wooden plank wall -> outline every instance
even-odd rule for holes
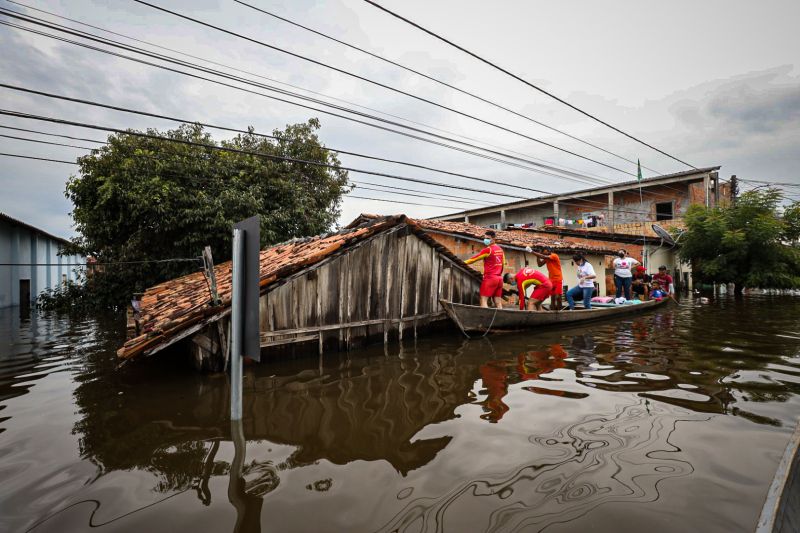
[[[277,347],[291,345],[293,350],[311,353],[350,349],[372,342],[387,342],[415,335],[433,322],[447,320],[438,301],[440,297],[464,303],[477,303],[479,282],[438,253],[434,248],[402,225],[365,241],[339,255],[327,259],[315,267],[289,278],[260,298],[262,345],[268,347],[266,354],[283,352]]]

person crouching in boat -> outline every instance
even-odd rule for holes
[[[553,289],[551,293],[551,310],[560,311],[562,307],[562,300],[561,295],[562,291],[563,279],[561,262],[559,256],[548,246],[544,246],[541,253],[533,251],[529,246],[526,250],[533,254],[537,259],[538,266],[546,266],[548,271],[548,277],[553,285]]]
[[[502,248],[495,243],[496,233],[492,230],[488,230],[485,234],[483,242],[487,246],[477,254],[464,262],[469,265],[481,259],[484,261],[483,280],[480,287],[480,307],[488,307],[488,299],[492,298],[496,308],[502,308],[503,275],[503,271],[505,264],[505,257]]]
[[[525,302],[527,298],[527,310],[543,311],[542,302],[549,297],[553,289],[553,285],[550,279],[541,272],[535,269],[528,267],[523,267],[513,278],[510,273],[506,273],[503,278],[504,282],[516,287],[519,295],[519,306],[520,310],[526,309]]]
[[[594,290],[594,280],[596,275],[592,265],[588,262],[582,254],[574,254],[573,260],[577,268],[578,285],[570,289],[566,294],[569,310],[575,310],[575,297],[582,297],[585,309],[591,309],[591,300]]]

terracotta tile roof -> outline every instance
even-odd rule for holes
[[[214,267],[218,291],[223,304],[216,306],[211,306],[209,289],[204,273],[198,272],[164,282],[148,289],[144,294],[140,303],[141,312],[137,322],[140,334],[124,343],[117,353],[119,358],[127,359],[156,348],[193,326],[225,315],[230,310],[231,288],[231,261]],[[303,239],[296,239],[264,249],[260,254],[260,284],[262,291],[271,284],[319,262],[338,251],[398,224],[405,223],[422,239],[457,263],[462,262],[444,247],[425,234],[414,222],[403,215],[385,217],[369,216],[360,218],[341,231]],[[465,264],[464,269],[474,272]]]
[[[581,251],[613,254],[615,251],[610,243],[587,244],[543,235],[541,231],[533,231],[525,229],[511,229],[497,231],[496,240],[498,244],[523,248],[530,246],[534,249],[540,249],[544,247],[549,247],[556,251],[568,252]],[[488,228],[463,222],[455,222],[428,219],[413,221],[424,230],[438,231],[478,239],[483,238]]]

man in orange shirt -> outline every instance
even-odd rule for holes
[[[478,253],[464,262],[468,265],[482,259],[484,260],[483,280],[480,287],[480,307],[488,307],[489,298],[493,299],[496,308],[502,308],[503,275],[503,271],[505,264],[505,258],[503,250],[495,241],[496,234],[492,229],[486,232],[483,242],[487,246]]]
[[[549,247],[545,246],[540,254],[528,248],[528,251],[537,257],[537,262],[539,266],[547,265],[548,276],[552,284],[551,301],[551,310],[560,310],[562,306],[563,278],[561,263],[559,256]]]

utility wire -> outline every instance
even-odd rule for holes
[[[354,102],[285,82],[246,70],[174,49],[90,24],[12,0],[6,0],[7,2],[21,6],[31,10],[46,14],[56,18],[94,29],[139,43],[201,61],[272,82],[312,94],[357,107],[414,124],[476,142],[480,142],[487,146],[499,149],[504,149],[488,142],[440,128],[404,117],[359,104]],[[511,153],[553,165],[556,163],[507,149]],[[583,171],[583,175],[603,181],[605,178]],[[578,173],[582,173],[574,168],[560,165],[564,169]],[[656,173],[660,173],[643,165],[641,166]]]
[[[9,110],[0,109],[0,114],[4,115],[49,122],[111,132],[119,134],[164,141],[206,148],[212,150],[263,157],[274,161],[305,164],[325,168],[390,178],[395,179],[459,189],[484,194],[497,195],[518,198],[525,198],[521,196],[495,192],[458,185],[437,183],[431,181],[356,168],[270,154],[222,146],[213,145],[180,139],[171,138],[129,130],[125,130],[92,124],[41,116]]]
[[[405,188],[359,181],[351,180],[352,183],[363,185],[382,187],[402,191],[406,193],[427,193],[429,195],[421,197],[428,198],[439,199],[465,204],[473,204],[483,206],[488,206],[487,202],[476,201],[476,199],[460,196],[421,190]],[[76,148],[86,150],[91,150],[96,148],[85,147],[58,143],[50,142],[22,137],[4,135],[0,134],[0,137],[5,137],[17,140],[38,143]],[[163,158],[155,157],[145,154],[136,154],[136,157],[143,157],[152,158],[160,160],[170,160]],[[34,130],[25,130],[34,133],[46,135],[58,136],[59,135],[45,133]],[[65,163],[78,164],[77,162],[62,161]],[[110,143],[98,141],[94,141],[106,145]],[[391,192],[378,189],[371,189],[382,192]],[[411,194],[411,196],[418,196],[420,195]],[[454,200],[449,199],[454,197]],[[57,160],[54,161],[62,162]]]
[[[61,160],[18,154],[4,153],[0,153],[0,156],[3,156],[68,164],[77,166],[78,162]],[[603,207],[586,208],[592,211],[598,211],[635,214],[651,215],[650,211],[634,210],[615,206],[611,209]],[[601,205],[608,205],[603,203],[584,199],[579,197],[575,197],[579,205],[584,205],[588,203],[593,203]],[[448,216],[465,213],[479,208],[465,209],[461,211],[451,212]],[[457,209],[457,206],[429,205],[425,204],[426,206],[437,207],[448,209]],[[558,200],[561,205],[572,205],[568,200]],[[450,185],[431,183],[433,185],[443,187],[451,187]],[[182,142],[174,139],[162,138],[159,140],[169,141]],[[141,154],[136,157],[142,157],[160,159],[147,155]],[[348,197],[367,199],[371,198],[353,196],[347,193]],[[390,194],[405,194],[403,193],[394,193],[390,191],[379,191]],[[431,196],[430,199],[444,199]],[[5,114],[4,110],[0,110],[0,114]],[[486,208],[491,208],[496,206],[490,205]],[[408,204],[411,205],[424,205],[422,204]],[[379,185],[385,187],[391,186]],[[402,190],[401,188],[393,187]],[[202,145],[207,147],[209,145]],[[255,153],[252,155],[259,155]]]
[[[241,5],[287,23],[344,46],[424,78],[502,110],[589,146],[632,164],[637,164],[637,162],[585,140],[519,112],[430,75],[360,47],[344,41],[327,34],[266,10],[250,4],[241,0],[232,0]],[[658,174],[662,173],[644,166],[642,167]]]
[[[153,113],[76,98],[0,83],[0,88],[4,88],[50,98],[73,102],[108,109],[187,124],[197,124],[204,127],[237,133],[254,135],[275,140],[277,137],[243,129],[234,128],[174,117],[161,114]],[[323,148],[330,152],[336,152],[347,155],[408,166],[436,172],[472,180],[545,194],[550,194],[546,191],[532,188],[521,185],[514,185],[484,178],[477,177],[407,162],[373,156],[332,148]]]
[[[90,37],[84,32],[74,32],[14,14],[6,10],[0,9],[0,13],[35,24],[111,46],[124,49],[212,74],[301,99],[314,102],[383,123],[435,138],[430,139],[330,111],[288,100],[217,80],[129,56],[23,26],[3,21],[0,24],[124,59],[230,88],[339,118],[461,152],[529,171],[551,176],[561,179],[573,180],[577,179],[594,181],[598,179],[509,154],[448,137],[365,113],[324,102],[231,75],[178,60],[168,58],[160,54],[151,54],[143,50],[118,44],[106,39]],[[554,170],[568,175],[553,174],[541,168]],[[433,139],[452,142],[461,146],[441,142]],[[475,152],[473,148],[487,153]],[[525,164],[514,162],[519,161]]]
[[[34,133],[47,136],[64,138],[68,139],[77,140],[96,143],[101,144],[108,144],[104,141],[100,141],[92,139],[70,136],[62,134],[55,134],[41,131],[9,126],[5,125],[0,125],[0,128],[31,133]]]
[[[693,169],[698,168],[632,135],[585,111],[563,99],[511,72],[432,31],[386,8],[371,0],[364,0],[365,2],[447,44],[461,51],[528,86],[593,120],[635,141]],[[133,0],[142,4],[142,0]]]
[[[392,86],[309,57],[269,44],[265,42],[221,27],[143,0],[131,0],[137,3],[203,26],[294,57],[385,89],[429,104],[495,128],[586,160],[605,167],[628,175],[635,176],[635,174],[591,158],[542,140],[460,110],[414,94]]]
[[[377,198],[359,196],[348,194],[347,197],[351,198],[367,200],[383,202],[387,202],[395,204],[399,204],[419,206],[429,207],[444,208],[452,208],[452,206],[447,206],[432,204],[428,204],[409,202],[398,200],[383,199]]]
[[[356,189],[360,189],[389,194],[401,194],[404,196],[416,197],[428,199],[434,199],[448,201],[450,202],[463,203],[462,201],[453,200],[449,200],[441,198],[437,198],[430,195],[425,195],[417,194],[409,192],[399,192],[389,191],[377,188],[357,184],[353,187]],[[474,203],[472,202],[466,202],[469,203]]]
[[[72,145],[61,143],[40,140],[17,136],[10,135],[0,134],[0,137],[37,143],[43,144],[74,148],[85,150],[92,150],[97,148],[91,148],[82,146]]]

